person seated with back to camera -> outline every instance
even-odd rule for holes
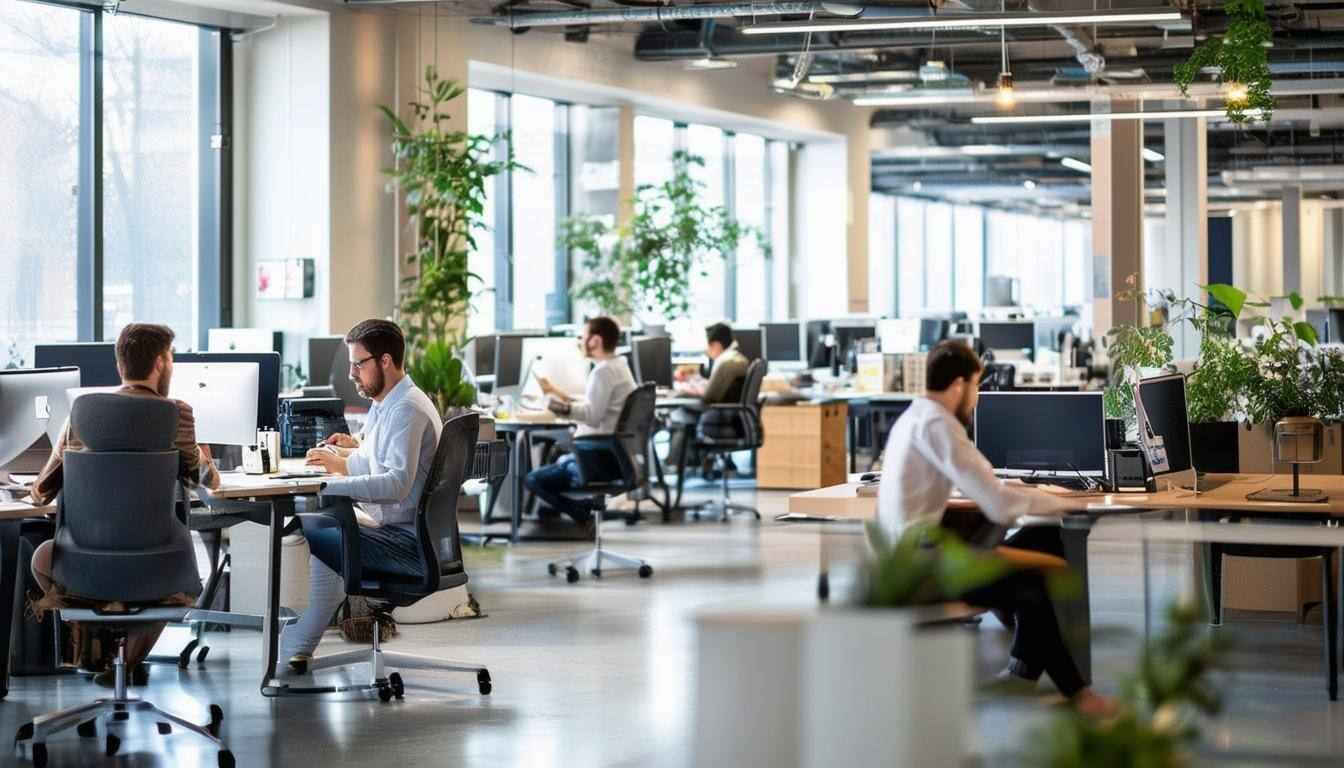
[[[405,373],[405,338],[399,326],[389,320],[369,319],[356,324],[344,338],[349,348],[349,375],[360,396],[373,401],[360,437],[337,433],[306,454],[307,463],[338,476],[327,480],[321,495],[323,505],[360,503],[352,508],[359,527],[361,564],[364,569],[417,578],[424,572],[415,527],[419,501],[433,463],[442,429],[442,420],[432,400]],[[328,564],[341,562],[339,530],[332,528],[308,535],[310,576],[308,609],[281,635],[281,650],[292,672],[303,675],[334,613],[345,599],[343,578]]]
[[[575,399],[542,376],[538,378],[543,393],[549,397],[548,408],[558,415],[577,422],[575,436],[595,434],[614,434],[626,399],[636,388],[636,383],[625,358],[616,352],[620,336],[620,327],[611,317],[601,316],[588,319],[578,340],[586,357],[595,362],[588,375],[583,399]],[[573,455],[566,454],[553,463],[529,472],[525,479],[526,487],[555,512],[570,517],[588,536],[595,525],[590,505],[566,498],[563,493],[583,487],[583,479]]]
[[[163,324],[131,323],[121,330],[115,345],[116,366],[123,385],[115,393],[128,398],[167,399],[173,372],[173,331]],[[182,400],[172,400],[178,413],[174,444],[179,454],[178,476],[187,487],[218,488],[220,479],[207,446],[197,445],[193,408]],[[50,503],[64,487],[63,456],[66,451],[81,451],[85,447],[67,419],[56,446],[34,483],[30,495],[36,504]],[[37,611],[73,605],[51,578],[54,541],[47,540],[35,549],[30,566],[35,579],[45,595],[33,605]],[[148,678],[148,667],[143,663],[164,628],[165,624],[150,624],[131,631],[126,640],[126,659],[132,685],[144,685]],[[98,670],[94,678],[95,683],[110,687],[115,677],[110,668]],[[168,597],[168,602],[190,605],[195,601],[184,595]]]
[[[894,539],[906,523],[927,519],[942,521],[954,488],[962,492],[990,522],[1012,528],[1023,515],[1059,517],[1082,506],[1081,500],[1058,497],[1039,489],[1006,485],[995,476],[992,466],[967,435],[978,400],[982,364],[976,354],[963,342],[949,340],[938,343],[928,355],[926,366],[926,395],[915,399],[895,423],[887,442],[879,492],[878,516],[880,524]],[[1014,632],[1010,662],[1000,677],[1034,682],[1047,672],[1058,690],[1083,714],[1104,716],[1115,712],[1115,703],[1093,692],[1084,681],[1061,632],[1043,575],[1037,570],[1021,569],[963,597],[966,602],[1007,615]],[[1062,554],[1057,527],[1027,526],[1005,542],[1006,547]]]

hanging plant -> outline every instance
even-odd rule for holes
[[[1272,84],[1268,63],[1268,49],[1272,42],[1272,29],[1268,23],[1263,0],[1227,0],[1223,7],[1229,21],[1226,33],[1220,38],[1210,38],[1195,48],[1188,60],[1175,66],[1173,74],[1175,82],[1185,95],[1189,96],[1189,88],[1201,71],[1207,68],[1216,68],[1225,89],[1224,97],[1227,117],[1232,123],[1243,124],[1257,118],[1267,123],[1276,104],[1269,90]]]

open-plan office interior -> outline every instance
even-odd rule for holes
[[[1338,688],[1344,585],[1344,176],[1344,19],[1332,3],[1019,0],[1010,3],[657,0],[5,0],[0,5],[0,588],[0,732],[15,736],[0,765],[358,765],[827,766],[1338,765],[1344,752]]]

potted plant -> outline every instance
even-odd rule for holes
[[[1106,350],[1111,363],[1109,379],[1103,394],[1103,402],[1106,418],[1124,421],[1126,437],[1137,440],[1137,413],[1134,401],[1135,386],[1141,378],[1167,370],[1173,363],[1173,339],[1168,329],[1169,315],[1165,312],[1148,312],[1149,316],[1158,318],[1159,322],[1142,325],[1119,324],[1106,333]],[[1135,302],[1140,310],[1140,317],[1149,306],[1148,297],[1136,288],[1137,276],[1131,273],[1125,281],[1131,287],[1117,294],[1118,300]],[[1153,294],[1157,299],[1161,300],[1161,294]]]
[[[628,222],[615,227],[607,217],[575,216],[561,223],[560,244],[583,255],[572,296],[578,301],[587,302],[605,314],[628,319],[643,312],[669,321],[689,315],[691,299],[691,278],[697,271],[703,277],[707,260],[731,258],[742,239],[751,235],[767,253],[769,245],[760,231],[738,223],[723,206],[707,206],[703,201],[704,184],[695,178],[693,168],[704,166],[704,159],[680,149],[673,154],[673,176],[661,184],[640,186],[631,202],[634,213]]]
[[[1258,118],[1268,124],[1276,103],[1270,92],[1272,78],[1268,63],[1268,49],[1273,45],[1273,31],[1268,22],[1263,0],[1227,0],[1222,7],[1228,22],[1224,35],[1211,37],[1197,46],[1186,61],[1178,64],[1173,70],[1173,79],[1184,95],[1189,96],[1189,88],[1202,71],[1213,70],[1222,82],[1225,110],[1229,121],[1242,125]]]
[[[1226,635],[1205,630],[1198,608],[1187,605],[1173,605],[1168,611],[1166,629],[1146,645],[1137,670],[1122,684],[1120,715],[1104,720],[1089,718],[1069,710],[1056,717],[1046,728],[1032,732],[1030,764],[1055,768],[1092,768],[1096,766],[1148,766],[1152,768],[1176,768],[1190,764],[1189,748],[1199,737],[1199,717],[1218,713],[1222,704],[1218,693],[1209,682],[1209,673],[1219,667],[1227,651]]]
[[[403,195],[407,212],[415,229],[414,250],[404,256],[414,273],[402,277],[396,315],[406,334],[408,362],[412,377],[445,411],[475,402],[475,388],[458,358],[468,339],[465,334],[466,317],[481,278],[469,270],[469,253],[476,247],[475,233],[485,228],[484,212],[489,178],[519,168],[508,149],[503,159],[493,159],[495,145],[508,137],[473,134],[451,128],[448,106],[466,90],[454,81],[441,79],[432,65],[425,70],[420,100],[410,102],[411,118],[403,121],[391,107],[379,107],[392,127],[395,167],[386,171]]]

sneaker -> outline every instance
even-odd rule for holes
[[[307,674],[309,663],[313,657],[309,654],[296,654],[289,659],[287,664],[290,672],[295,675],[303,675]]]

